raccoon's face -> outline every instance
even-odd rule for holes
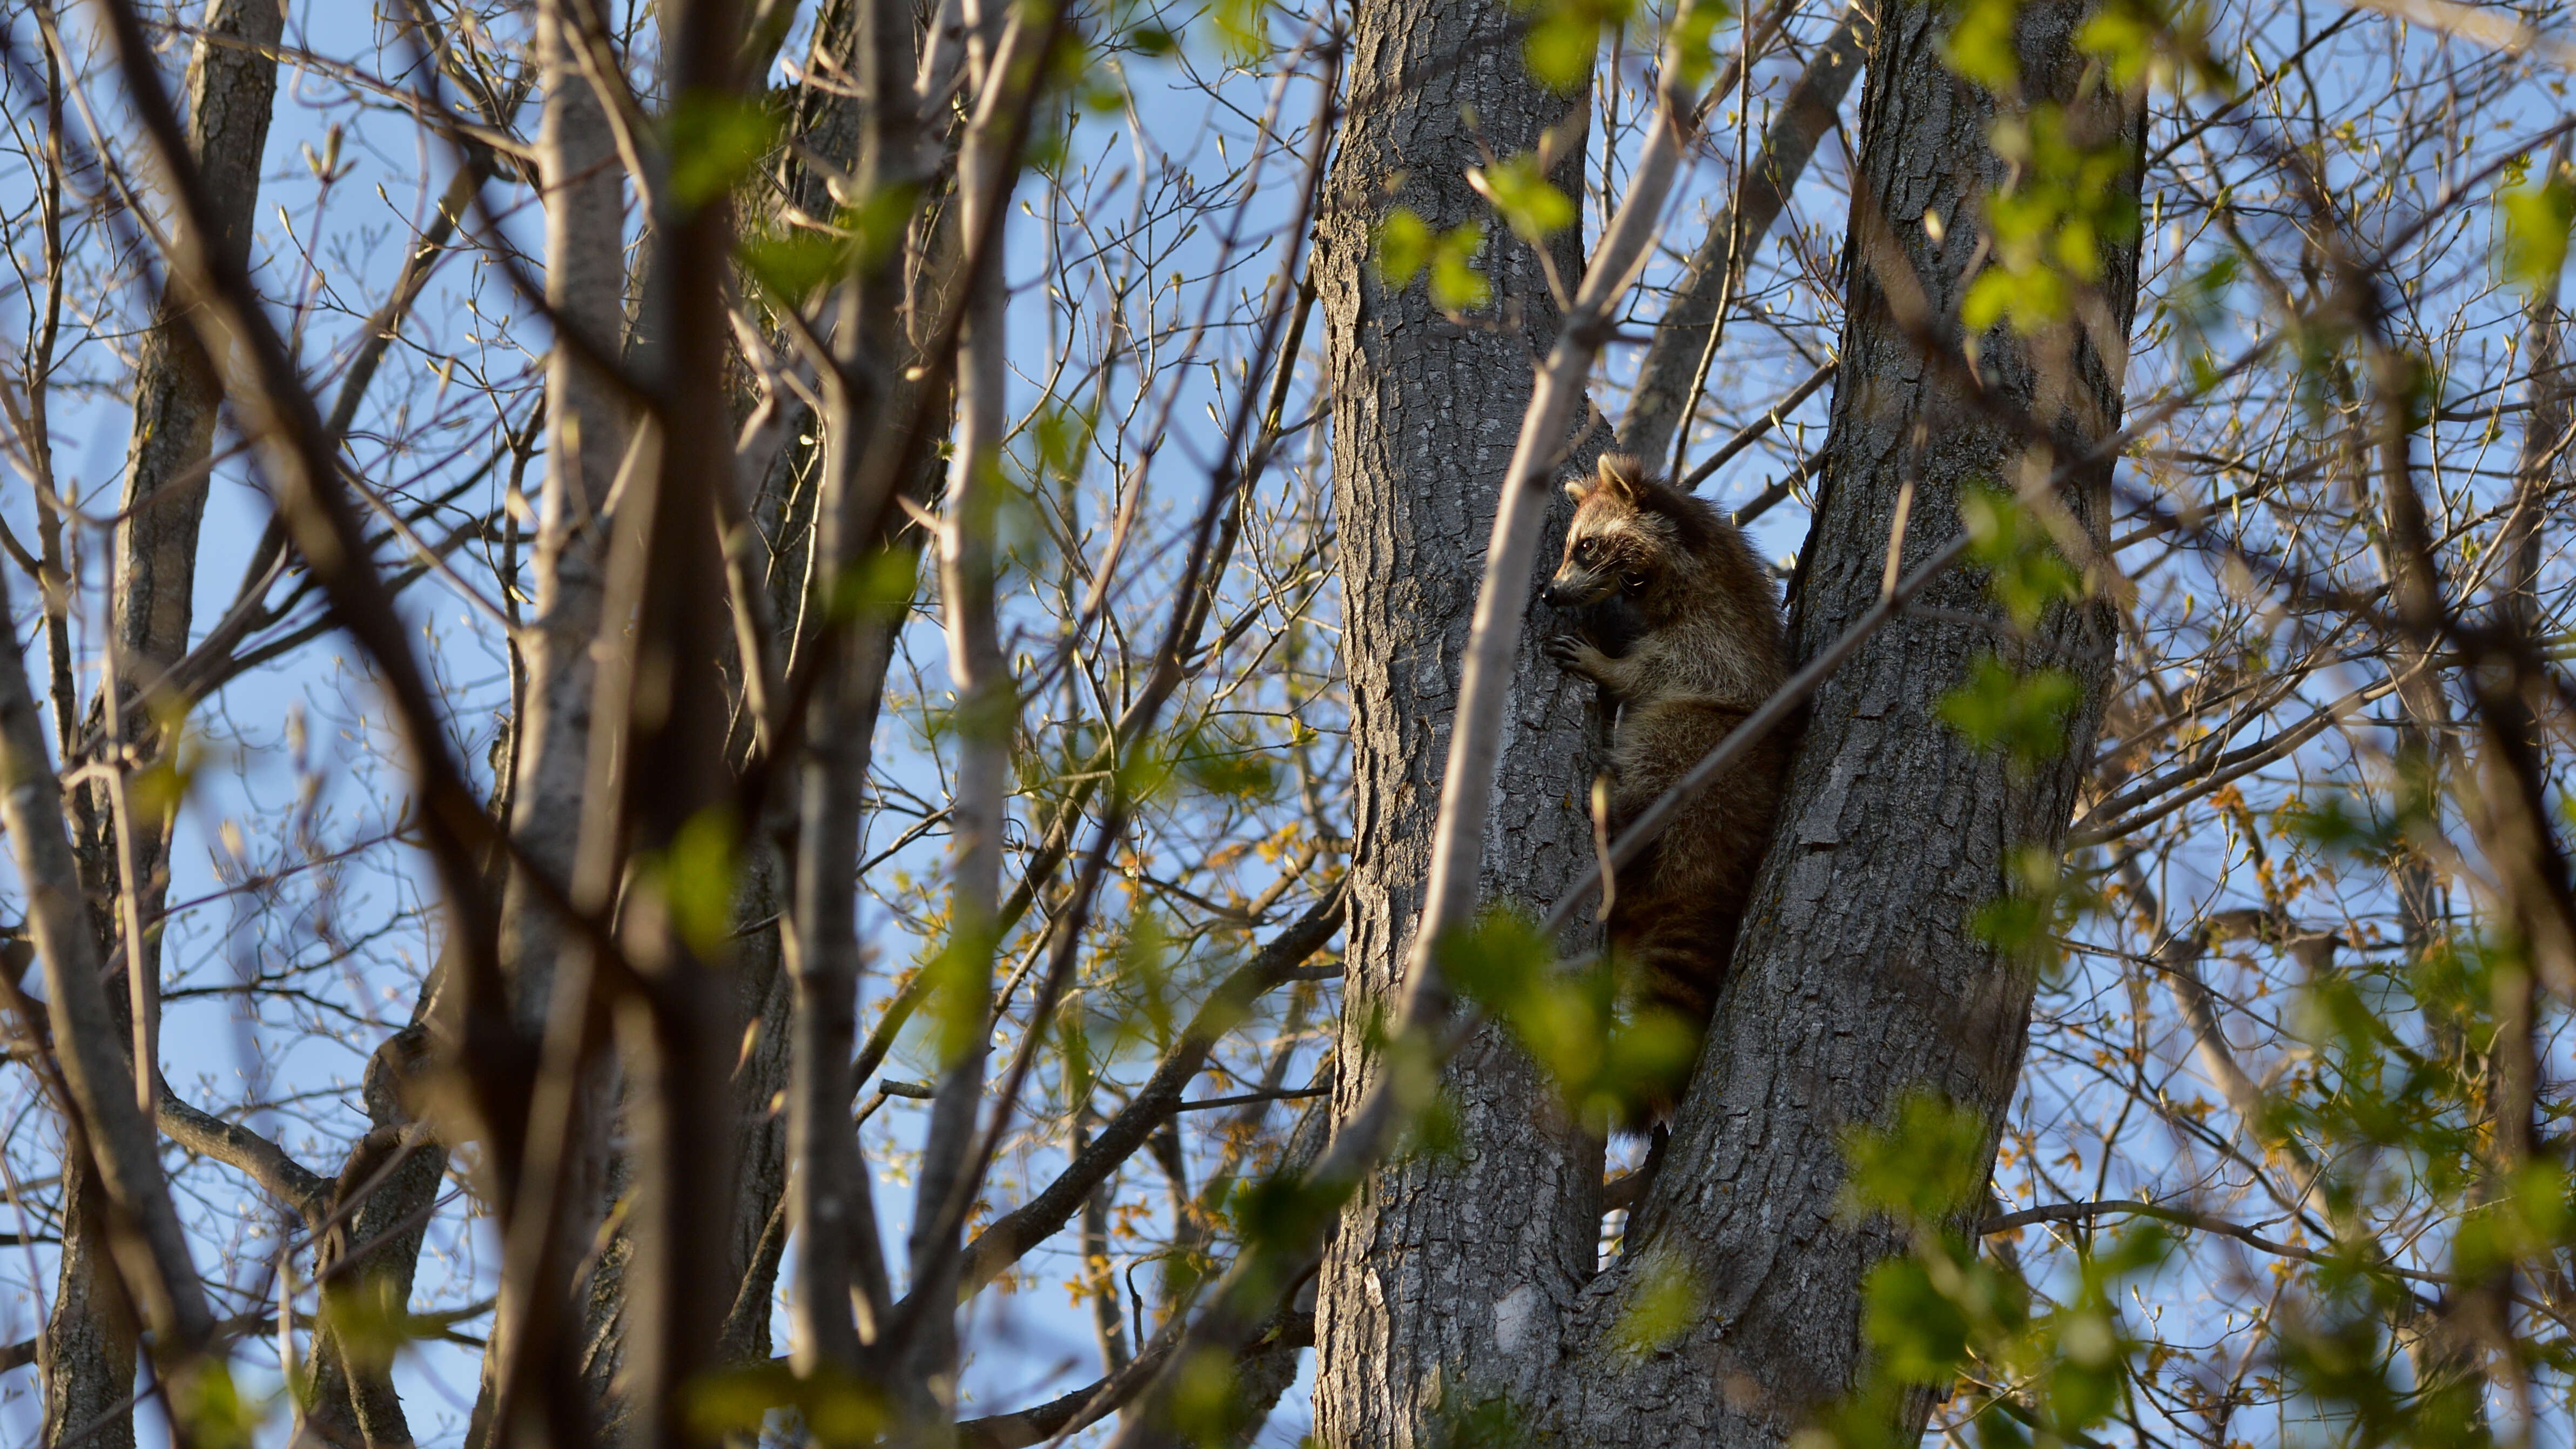
[[[1577,511],[1560,565],[1543,594],[1548,604],[1565,609],[1597,604],[1616,595],[1637,596],[1646,590],[1652,579],[1657,549],[1637,512],[1609,506],[1606,500],[1588,499]]]

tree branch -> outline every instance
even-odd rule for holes
[[[956,1428],[961,1449],[1020,1449],[1062,1439],[1122,1408],[1168,1361],[1176,1340],[1166,1333],[1120,1372],[1030,1408],[960,1423]],[[1281,1314],[1238,1356],[1239,1366],[1280,1354],[1292,1355],[1314,1344],[1314,1314],[1292,1310]]]
[[[1620,433],[1622,449],[1650,459],[1670,452],[1673,432],[1690,404],[1695,374],[1715,328],[1721,297],[1774,226],[1824,134],[1831,129],[1875,34],[1874,5],[1856,2],[1848,6],[1837,29],[1814,53],[1782,104],[1756,158],[1739,178],[1730,205],[1713,217],[1684,282],[1656,326]],[[1692,471],[1692,487],[1729,454],[1723,452]]]
[[[1337,881],[1313,906],[1214,990],[1132,1100],[1107,1122],[1058,1177],[1027,1202],[993,1222],[966,1248],[959,1283],[961,1297],[970,1296],[1060,1229],[1097,1187],[1106,1181],[1181,1104],[1182,1090],[1197,1076],[1217,1041],[1238,1023],[1254,1001],[1287,980],[1290,974],[1341,929],[1347,897],[1344,885]]]
[[[132,1091],[133,1065],[124,1060],[118,1028],[104,989],[97,943],[90,931],[84,891],[62,814],[62,785],[47,760],[47,745],[23,659],[15,647],[0,648],[0,817],[14,849],[27,903],[27,927],[42,962],[58,1062],[90,1154],[115,1206],[143,1251],[131,1258],[119,1253],[120,1268],[155,1326],[157,1343],[174,1369],[186,1368],[211,1343],[214,1324],[158,1159],[157,1140]],[[0,615],[8,612],[5,581],[0,581]]]
[[[213,1116],[172,1095],[165,1083],[157,1097],[159,1130],[184,1149],[242,1172],[301,1217],[309,1230],[317,1231],[331,1204],[331,1183],[293,1159],[280,1145],[243,1126]]]
[[[1595,353],[1608,334],[1610,310],[1624,297],[1660,229],[1661,214],[1697,125],[1682,53],[1692,7],[1686,2],[1671,23],[1654,118],[1627,195],[1608,226],[1562,328],[1542,365],[1502,484],[1462,672],[1420,919],[1416,920],[1394,1032],[1421,1051],[1390,1063],[1350,1113],[1301,1185],[1313,1204],[1340,1204],[1391,1146],[1397,1125],[1427,1099],[1434,1079],[1416,1066],[1442,1059],[1455,1042],[1437,950],[1449,932],[1465,926],[1475,907],[1515,656],[1529,603],[1531,573],[1555,469]],[[1280,1282],[1301,1280],[1315,1268],[1329,1214],[1318,1212],[1309,1230],[1287,1234],[1278,1243],[1247,1247],[1216,1288],[1214,1299],[1185,1335],[1180,1362],[1200,1352],[1237,1350],[1255,1335]],[[1110,1443],[1120,1449],[1171,1443],[1171,1375],[1165,1374]]]
[[[2035,1224],[2091,1220],[2104,1215],[2142,1216],[2233,1238],[2267,1253],[2311,1264],[2351,1264],[2351,1259],[2265,1238],[2248,1226],[2194,1210],[2126,1199],[2052,1204],[2017,1211],[1986,1219],[1976,1227],[1980,1237],[2010,1232]],[[2457,1280],[2451,1275],[2402,1268],[2381,1258],[2365,1263],[2366,1269],[2415,1282],[2446,1284]]]
[[[499,980],[492,916],[473,842],[489,833],[481,805],[449,747],[442,711],[412,649],[409,628],[371,565],[359,516],[337,484],[335,445],[257,293],[244,262],[207,241],[215,232],[202,182],[132,0],[100,0],[109,38],[135,113],[177,206],[170,238],[170,283],[194,304],[188,314],[212,357],[233,359],[229,393],[244,433],[254,439],[290,534],[347,630],[375,665],[418,780],[423,843],[434,861],[452,910],[461,967],[455,980],[465,1001],[463,1050],[487,1067],[470,1076],[503,1178],[514,1176],[524,1104],[524,1044],[508,1020]]]

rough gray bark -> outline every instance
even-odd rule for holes
[[[727,1263],[739,1288],[719,1335],[717,1354],[726,1363],[765,1363],[772,1355],[771,1312],[785,1234],[783,1201],[790,1156],[788,1122],[772,1105],[789,1086],[791,1072],[793,979],[785,964],[780,934],[774,929],[746,934],[732,963],[739,1019],[757,1024],[731,1087],[740,1125],[738,1198],[724,1245]],[[762,903],[779,901],[785,889],[775,851],[756,846],[745,872],[745,914]]]
[[[1350,116],[1326,186],[1314,268],[1328,334],[1335,484],[1353,714],[1355,840],[1346,957],[1350,966],[1334,1107],[1348,1114],[1378,1076],[1366,1041],[1373,1009],[1391,1002],[1423,902],[1442,770],[1486,539],[1533,386],[1532,359],[1547,350],[1559,320],[1535,252],[1495,227],[1483,261],[1502,326],[1459,328],[1440,317],[1420,285],[1390,290],[1368,262],[1373,230],[1390,206],[1410,207],[1436,229],[1491,216],[1462,175],[1484,159],[1458,117],[1470,105],[1497,156],[1532,150],[1550,125],[1584,126],[1586,97],[1555,95],[1526,73],[1506,8],[1428,0],[1364,0],[1354,15]],[[1487,1029],[1458,1054],[1442,1082],[1459,1136],[1455,1157],[1416,1157],[1381,1169],[1346,1215],[1323,1266],[1318,1308],[1317,1436],[1329,1444],[1406,1444],[1443,1412],[1535,1389],[1552,1351],[1517,1325],[1564,1310],[1594,1261],[1600,1148],[1561,1112],[1555,1090],[1498,1030]],[[1590,689],[1539,659],[1543,612],[1524,630],[1483,869],[1487,899],[1546,899],[1592,865],[1587,799],[1596,739]],[[1571,287],[1581,268],[1578,237],[1556,238],[1553,262]],[[1559,515],[1539,548],[1553,551],[1563,534]]]
[[[1713,217],[1682,286],[1659,319],[1620,430],[1621,448],[1651,461],[1666,459],[1716,322],[1722,292],[1731,292],[1727,278],[1737,277],[1777,221],[1822,137],[1832,129],[1846,94],[1863,67],[1874,27],[1874,0],[1855,0],[1785,97],[1729,207]]]
[[[41,1443],[51,1448],[86,1434],[79,1442],[105,1449],[131,1449],[134,1439],[129,1401],[137,1369],[137,1314],[112,1261],[105,1187],[81,1156],[67,1152],[60,1212],[64,1269],[59,1278],[52,1312],[39,1339],[38,1365],[45,1393]]]
[[[381,1343],[351,1343],[332,1328],[332,1319],[355,1308],[366,1322],[399,1322],[408,1311],[418,1258],[427,1228],[426,1208],[434,1201],[446,1170],[446,1148],[432,1139],[410,1140],[417,1126],[404,1104],[407,1082],[423,1063],[429,1048],[427,1031],[416,1023],[381,1045],[369,1060],[360,1087],[372,1130],[351,1154],[331,1199],[335,1207],[392,1163],[383,1180],[327,1242],[318,1266],[327,1275],[325,1321],[316,1334],[310,1421],[331,1442],[374,1449],[408,1449],[414,1440],[390,1372],[392,1356]]]
[[[1721,1005],[1663,1168],[1631,1228],[1628,1260],[1588,1288],[1546,1419],[1573,1443],[1775,1445],[1852,1385],[1863,1367],[1860,1288],[1871,1267],[1902,1246],[1896,1228],[1838,1218],[1844,1130],[1886,1122],[1905,1094],[1931,1089],[1999,1124],[2016,1090],[2036,977],[1974,933],[1972,914],[2007,890],[2006,854],[2023,846],[2058,850],[2099,721],[2114,639],[2104,606],[2059,607],[2019,642],[2005,626],[1952,621],[1999,613],[1973,571],[1936,581],[1922,598],[1952,619],[1900,618],[1876,635],[1820,690]],[[1909,478],[1916,492],[1903,556],[1920,560],[1955,536],[1962,488],[2071,462],[2116,431],[2136,273],[2135,241],[2107,246],[2101,290],[2108,325],[2063,325],[2027,343],[2000,328],[1979,339],[1985,385],[2053,438],[2042,450],[1970,399],[1964,368],[1925,358],[1908,290],[1947,336],[1979,241],[1979,194],[2006,174],[1986,143],[1996,101],[1948,72],[1937,51],[1947,20],[1939,4],[1890,0],[1864,99],[1845,326],[1826,485],[1805,556],[1792,622],[1795,647],[1810,656],[1879,597],[1896,498]],[[2083,686],[2062,754],[2026,769],[1975,747],[1937,721],[1937,702],[1989,648],[2020,669],[2063,668]],[[2018,50],[2030,100],[2070,102],[2078,95],[2081,0],[2035,0],[2022,8]],[[1686,1272],[1703,1308],[1680,1340],[1643,1354],[1620,1345],[1617,1320],[1657,1260]],[[2082,469],[2059,498],[2097,537],[2108,507],[2108,464]],[[2093,141],[2137,144],[2142,120],[2131,101],[2078,105]],[[1927,208],[1951,221],[1941,245],[1921,225]]]
[[[151,673],[174,663],[188,644],[198,539],[222,384],[175,298],[164,297],[139,351],[135,415],[115,547],[117,635],[130,667]],[[278,0],[209,0],[186,78],[189,139],[221,230],[207,242],[246,262],[250,253],[265,142],[273,109],[276,64],[272,48],[283,34]]]
[[[2576,418],[2571,416],[2571,389],[2563,343],[2564,322],[2553,295],[2536,295],[2527,308],[2525,364],[2530,374],[2527,415],[2517,464],[2514,503],[2498,547],[2502,556],[2492,588],[2500,621],[2527,633],[2537,626],[2539,579],[2544,555],[2542,529],[2549,493],[2566,472]],[[2570,144],[2562,136],[2556,161],[2563,167]]]

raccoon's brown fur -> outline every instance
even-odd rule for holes
[[[1594,476],[1567,485],[1577,505],[1562,563],[1545,592],[1551,605],[1581,611],[1579,630],[1553,638],[1546,652],[1562,668],[1597,682],[1619,707],[1612,745],[1609,829],[1614,837],[1744,720],[1786,678],[1787,642],[1769,574],[1735,527],[1716,508],[1647,474],[1633,457],[1603,456]],[[1789,745],[1776,731],[1683,810],[1641,856],[1617,874],[1608,930],[1613,958],[1631,975],[1641,1006],[1663,1008],[1704,1027],[1730,959],[1745,902],[1774,823]]]

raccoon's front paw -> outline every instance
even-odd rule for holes
[[[1568,672],[1597,680],[1604,666],[1609,663],[1608,657],[1579,634],[1569,632],[1556,635],[1543,645],[1543,652],[1550,661]]]

